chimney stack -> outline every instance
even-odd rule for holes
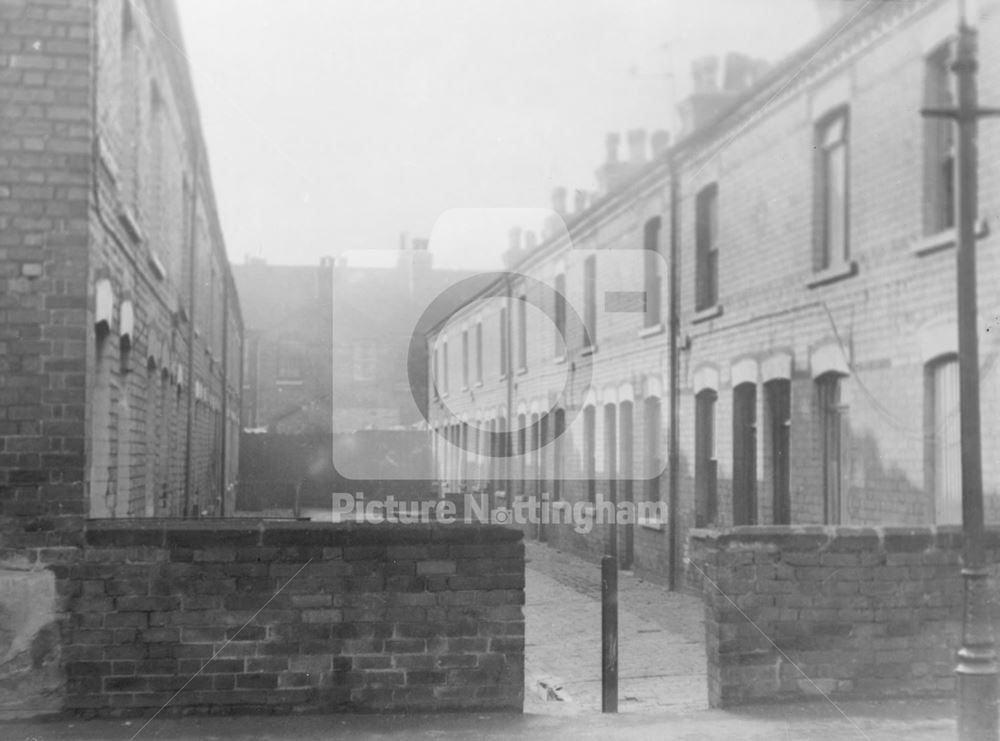
[[[660,155],[668,149],[670,145],[670,135],[668,131],[664,130],[657,130],[652,134],[651,143],[652,156],[656,157]]]
[[[552,204],[552,210],[559,214],[561,216],[565,214],[567,209],[566,210],[567,188],[559,186],[553,189],[551,194]]]
[[[574,195],[574,213],[579,214],[586,210],[588,203],[588,194],[585,190],[577,189]]]
[[[693,92],[696,94],[712,94],[718,92],[718,86],[717,81],[718,75],[719,61],[716,56],[712,55],[695,59],[691,65],[692,72]]]
[[[647,161],[646,148],[646,142],[647,134],[645,129],[633,129],[628,132],[629,157],[632,165],[642,165]]]
[[[521,227],[514,226],[508,231],[508,249],[511,251],[515,251],[520,250],[521,244],[521,237],[522,231]]]
[[[426,238],[413,238],[411,245],[411,249],[415,251],[428,251],[429,240]]]
[[[533,250],[537,247],[537,234],[532,230],[524,231],[524,248],[527,253]]]
[[[611,132],[606,135],[606,163],[610,165],[618,162],[618,150],[620,139],[620,135],[615,132]]]

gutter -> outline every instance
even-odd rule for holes
[[[193,379],[194,369],[194,338],[196,318],[196,285],[195,281],[196,267],[197,201],[200,152],[199,146],[196,142],[192,153],[192,166],[191,189],[189,196],[188,250],[189,266],[188,277],[190,314],[188,323],[187,344],[188,355],[186,440],[185,445],[185,471],[184,510],[180,515],[185,518],[189,516],[191,500],[193,478],[192,461],[194,410]]]

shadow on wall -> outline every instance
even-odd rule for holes
[[[384,498],[391,495],[400,501],[419,501],[436,498],[431,475],[429,438],[427,432],[366,430],[342,434],[285,435],[268,433],[242,433],[241,438],[240,473],[236,508],[238,512],[290,511],[296,513],[304,509],[325,509],[331,507],[331,494],[335,492],[364,493],[367,498]],[[344,476],[335,468],[334,460],[355,460],[362,457],[371,462],[373,471],[385,471],[385,476],[366,479],[355,479]],[[401,471],[412,471],[415,475],[398,479]]]

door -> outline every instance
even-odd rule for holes
[[[790,380],[776,380],[765,384],[765,392],[767,397],[770,432],[770,460],[772,480],[772,508],[774,525],[791,524],[789,475],[790,467],[789,459],[790,449]]]
[[[752,383],[743,383],[734,388],[733,394],[733,525],[752,525],[756,523],[756,385]]]

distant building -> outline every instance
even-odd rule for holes
[[[462,271],[434,269],[426,240],[415,240],[398,251],[394,265],[387,267],[356,267],[324,257],[319,266],[279,266],[252,259],[233,267],[247,323],[244,384],[244,427],[286,434],[351,432],[364,429],[393,429],[421,423],[420,400],[415,400],[408,379],[408,354],[415,321],[440,291],[469,274]],[[422,374],[426,365],[422,342],[416,364]],[[418,395],[426,387],[418,385]]]
[[[174,4],[168,1],[110,0],[99,3],[13,0],[4,4],[0,124],[0,291],[0,511],[5,516],[87,515],[95,518],[226,514],[236,470],[242,321],[219,226],[206,154]]]
[[[513,270],[556,287],[582,316],[582,328],[553,305],[551,322],[525,322],[527,283],[497,284],[463,307],[433,330],[432,414],[439,474],[449,489],[505,489],[509,495],[537,494],[584,505],[615,494],[621,499],[664,501],[671,516],[623,529],[621,560],[653,575],[682,576],[686,533],[692,527],[769,524],[957,524],[961,519],[955,270],[954,135],[949,122],[921,117],[921,108],[954,105],[953,76],[949,66],[956,16],[953,0],[863,3],[828,0],[819,3],[828,27],[813,41],[770,70],[744,57],[695,64],[694,96],[683,104],[685,127],[672,147],[621,176],[612,137],[608,161],[599,173],[604,193],[594,203],[565,217],[568,229],[514,255]],[[979,128],[979,296],[984,495],[988,520],[1000,518],[1000,458],[990,454],[1000,441],[1000,375],[997,370],[1000,262],[995,218],[1000,204],[1000,124],[984,118]],[[972,21],[979,31],[979,81],[982,106],[1000,106],[1000,1],[981,0]],[[606,548],[607,527],[580,534],[568,526],[545,525],[528,531],[575,551],[597,555]],[[621,246],[658,252],[665,261],[637,261],[624,271],[595,271],[592,251],[613,255]],[[640,310],[610,309],[609,284],[624,277],[646,298]]]

